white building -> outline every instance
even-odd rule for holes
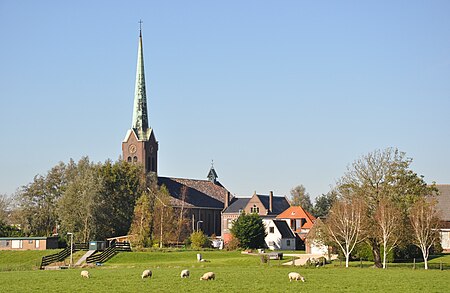
[[[267,235],[265,239],[266,244],[269,249],[274,250],[296,250],[296,237],[285,221],[281,220],[271,220],[266,222],[265,221]]]

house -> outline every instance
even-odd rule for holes
[[[307,254],[322,255],[328,257],[330,249],[331,249],[329,246],[325,245],[319,240],[318,233],[320,233],[319,229],[316,228],[323,224],[322,222],[323,218],[318,218],[314,220],[314,225],[305,236],[304,241],[305,247],[305,251]]]
[[[233,221],[237,219],[242,212],[249,213],[256,213],[261,217],[266,227],[269,225],[270,221],[276,218],[276,216],[285,210],[290,206],[285,196],[274,196],[272,190],[269,195],[262,195],[255,192],[252,197],[241,198],[235,197],[230,199],[229,194],[225,201],[225,207],[222,213],[222,230],[221,234],[225,244],[231,240],[231,234],[230,230],[233,224]]]
[[[291,206],[276,217],[278,221],[279,220],[287,221],[286,222],[292,230],[295,233],[303,240],[312,227],[316,218],[311,214],[300,206]]]
[[[0,237],[0,250],[36,250],[57,249],[58,247],[58,237]]]
[[[440,214],[441,219],[440,226],[440,233],[441,243],[442,249],[446,252],[450,252],[450,184],[437,184],[436,187],[440,193],[437,197],[437,208]]]
[[[282,220],[270,220],[266,226],[267,235],[265,239],[267,247],[272,250],[296,250],[296,235],[292,231],[286,222]]]

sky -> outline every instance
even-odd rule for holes
[[[288,195],[293,187],[302,184],[313,198],[329,191],[351,163],[369,152],[390,147],[397,148],[413,159],[411,168],[429,182],[450,183],[450,5],[450,1],[303,1],[239,1],[26,1],[0,0],[0,194],[11,195],[38,175],[44,175],[56,164],[87,156],[93,161],[117,160],[121,154],[121,143],[131,125],[139,28],[139,19],[143,21],[143,37],[149,120],[159,142],[159,176],[206,179],[212,159],[220,181],[235,196],[249,196],[254,193]]]

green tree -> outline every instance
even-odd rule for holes
[[[264,224],[262,220],[259,215],[254,213],[250,214],[242,213],[239,218],[234,221],[231,230],[232,236],[239,240],[239,242],[242,248],[250,248],[252,249],[265,247],[265,238],[267,235]]]
[[[134,210],[133,220],[130,229],[129,234],[133,236],[131,237],[133,246],[138,247],[150,247],[152,244],[151,230],[152,226],[152,206],[150,200],[149,193],[144,192],[141,196],[136,202]]]
[[[16,201],[18,204],[16,214],[17,221],[21,224],[22,229],[26,235],[44,236],[48,236],[52,234],[58,222],[57,203],[65,190],[67,180],[66,175],[66,164],[60,163],[51,169],[45,176],[39,175],[35,176],[33,182],[21,188],[16,195]]]
[[[206,248],[209,247],[210,243],[210,241],[208,237],[201,231],[196,231],[198,232],[193,232],[190,236],[191,247],[194,249]]]
[[[336,191],[332,190],[326,194],[323,194],[315,199],[315,202],[313,210],[313,215],[316,217],[323,217],[327,216],[328,213],[331,208],[337,197]]]
[[[290,193],[291,195],[290,200],[290,204],[294,206],[301,206],[301,207],[309,212],[313,212],[313,205],[312,205],[309,193],[307,193],[305,188],[303,185],[299,185],[291,189]]]
[[[361,157],[352,164],[342,178],[338,182],[337,190],[340,197],[360,197],[367,203],[367,216],[370,228],[367,239],[372,248],[375,266],[382,267],[380,248],[382,242],[375,218],[377,208],[381,198],[384,197],[396,203],[402,212],[403,223],[407,223],[407,212],[409,208],[417,199],[433,193],[435,190],[434,186],[429,187],[423,179],[423,176],[419,176],[410,169],[412,159],[406,157],[405,153],[401,152],[396,149],[390,148],[383,150],[378,150]]]

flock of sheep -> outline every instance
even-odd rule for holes
[[[305,283],[305,278],[298,273],[294,272],[290,272],[288,275],[290,281],[294,280],[296,281],[300,280]],[[209,280],[215,280],[215,273],[213,272],[207,272],[199,279],[208,281]],[[141,276],[142,279],[149,278],[153,277],[152,276],[152,271],[148,269],[144,270]],[[186,278],[190,277],[190,271],[186,269],[181,271],[180,276],[182,278]],[[90,278],[90,276],[89,271],[85,270],[81,271],[81,277],[86,278]]]

